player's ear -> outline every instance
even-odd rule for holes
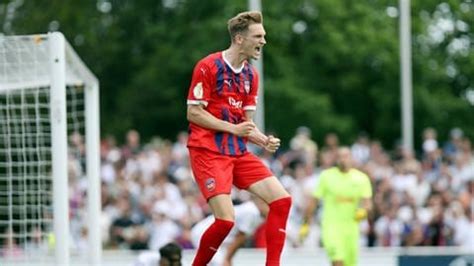
[[[234,40],[235,43],[240,45],[241,44],[242,44],[245,38],[241,33],[239,33],[235,35]]]

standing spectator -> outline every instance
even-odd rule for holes
[[[422,172],[420,172],[415,175],[416,177],[416,183],[408,186],[407,189],[408,194],[414,199],[414,202],[417,207],[420,207],[424,205],[427,199],[431,192],[431,187],[428,181],[426,181]]]
[[[290,141],[290,146],[291,150],[295,153],[293,160],[297,160],[303,162],[306,167],[308,172],[312,172],[316,161],[317,149],[317,145],[311,138],[311,130],[307,127],[302,126],[298,127],[295,135]]]
[[[156,202],[153,208],[153,218],[151,223],[149,227],[150,229],[150,238],[149,245],[150,249],[155,250],[160,248],[165,245],[169,242],[174,241],[178,238],[181,232],[179,227],[169,216],[174,210],[164,201]]]
[[[122,147],[122,156],[126,159],[128,159],[134,155],[136,155],[141,151],[140,140],[140,135],[136,130],[132,129],[127,132],[126,138],[126,142],[125,146]]]
[[[188,166],[189,154],[188,150],[186,146],[188,139],[188,133],[186,132],[180,132],[177,136],[177,141],[173,144],[172,149],[172,160],[175,165],[175,167],[184,166]]]
[[[426,244],[430,246],[445,246],[449,244],[448,239],[451,237],[447,234],[451,234],[452,230],[445,222],[444,217],[444,208],[440,205],[432,208],[432,216],[431,220],[427,226],[427,235]]]
[[[322,152],[326,153],[327,151],[329,158],[331,166],[332,165],[334,165],[337,160],[337,157],[339,145],[339,139],[336,133],[328,133],[327,135],[326,133],[324,145],[322,149]]]
[[[389,247],[394,246],[400,246],[401,242],[401,238],[403,231],[403,223],[398,219],[397,214],[397,206],[390,206],[388,209],[384,210],[384,214],[376,220],[374,229],[377,237],[377,242],[379,246]]]
[[[417,246],[424,246],[425,244],[424,228],[422,224],[417,221],[414,221],[405,239],[404,246],[410,247]]]
[[[388,155],[384,152],[380,152],[375,153],[371,153],[371,157],[372,159],[368,162],[366,166],[368,171],[370,172],[372,177],[376,180],[388,179],[392,177],[394,174],[394,169],[391,163],[392,163]]]
[[[121,150],[117,147],[115,138],[112,136],[107,136],[105,140],[101,143],[101,171],[100,169],[101,176],[101,180],[109,184],[115,182],[117,175],[117,167],[120,162],[122,158]]]
[[[117,207],[119,212],[119,216],[113,220],[110,230],[111,237],[110,239],[113,245],[122,248],[129,248],[129,241],[133,234],[134,227],[136,223],[132,220],[132,211],[130,203],[128,196],[120,196],[117,201]]]
[[[452,175],[453,181],[454,183],[465,184],[469,181],[474,179],[474,162],[473,158],[474,158],[471,154],[467,153],[459,153],[455,158],[455,164],[452,165],[449,170],[450,170],[450,174]]]
[[[398,163],[395,167],[396,171],[395,175],[391,178],[391,185],[395,191],[401,194],[408,191],[411,187],[414,187],[417,183],[417,178],[415,174],[416,172],[415,173],[411,172],[409,168],[407,168],[405,164]]]
[[[454,239],[456,244],[460,246],[468,249],[472,252],[474,252],[474,211],[471,207],[465,211],[465,216],[464,216],[460,219],[456,225],[457,233]]]
[[[361,166],[365,164],[369,161],[370,157],[370,153],[369,140],[368,136],[365,132],[361,132],[358,137],[356,142],[352,145],[351,149],[352,155],[354,159],[357,166]]]
[[[423,132],[423,142],[422,144],[423,156],[426,156],[435,151],[438,149],[437,133],[435,132],[437,131],[432,128],[426,128]]]
[[[444,155],[446,156],[449,161],[449,162],[453,162],[456,155],[460,150],[461,148],[463,135],[464,135],[463,131],[459,128],[455,128],[451,129],[449,134],[450,138],[445,144],[443,148]]]

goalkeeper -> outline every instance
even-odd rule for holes
[[[331,261],[333,266],[353,266],[357,264],[359,241],[359,221],[366,219],[372,207],[372,190],[370,181],[367,175],[354,168],[350,149],[346,147],[338,149],[337,160],[337,167],[333,167],[323,171],[320,176],[318,184],[313,193],[313,197],[306,208],[304,215],[304,222],[301,226],[299,233],[301,242],[306,238],[309,232],[309,226],[312,215],[318,204],[319,199],[323,201],[323,211],[321,220],[322,240],[323,245]]]

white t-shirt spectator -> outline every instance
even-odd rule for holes
[[[407,190],[410,196],[414,198],[417,207],[418,206],[423,206],[431,192],[431,187],[429,183],[425,180],[420,180],[415,183],[415,184],[408,187]]]
[[[137,162],[138,165],[141,173],[141,177],[148,181],[152,180],[153,178],[154,173],[159,172],[163,169],[163,165],[161,157],[159,153],[153,150],[148,150],[150,151],[142,152],[139,156]]]
[[[461,246],[461,247],[470,248],[474,253],[474,219],[473,221],[469,221],[468,217],[463,216],[455,220],[454,225],[454,240],[455,244]]]
[[[403,224],[400,220],[396,219],[390,219],[386,216],[382,216],[376,221],[375,226],[375,232],[377,236],[379,246],[400,246],[401,242],[401,235],[403,231]]]
[[[433,139],[428,139],[424,141],[422,147],[425,154],[428,153],[435,151],[437,148],[438,150],[438,144],[437,140]]]
[[[352,145],[351,150],[352,155],[356,162],[360,165],[362,165],[366,163],[370,158],[370,148],[368,145],[360,143],[356,143]]]
[[[163,246],[179,237],[181,231],[179,227],[169,216],[173,211],[173,210],[166,202],[163,201],[155,203],[153,210],[153,220],[150,226],[150,230],[151,234],[149,242],[149,248],[152,250],[159,250]]]
[[[391,179],[392,187],[393,187],[395,191],[400,192],[398,193],[408,192],[410,188],[414,187],[417,183],[417,179],[415,175],[413,174],[396,174],[398,175],[394,175]]]

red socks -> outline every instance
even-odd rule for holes
[[[192,264],[194,266],[206,266],[212,258],[221,244],[232,228],[235,222],[232,221],[224,220],[216,218],[214,223],[207,229],[201,238],[199,246],[196,255]]]
[[[281,253],[285,242],[286,234],[286,225],[291,204],[291,197],[286,197],[274,201],[269,204],[270,209],[267,220],[266,229],[267,255],[266,266],[279,266]]]
[[[280,259],[286,236],[286,225],[291,204],[291,196],[274,201],[269,204],[270,209],[266,224],[267,259],[266,266],[280,266]],[[197,253],[192,264],[194,266],[206,266],[212,258],[221,244],[232,228],[235,222],[216,218],[214,223],[207,229],[201,238]]]

